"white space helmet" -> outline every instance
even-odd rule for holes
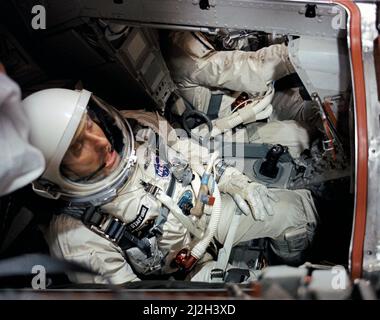
[[[23,100],[23,105],[31,127],[31,142],[44,153],[47,168],[39,179],[32,184],[35,192],[45,197],[56,199],[60,198],[75,203],[89,203],[97,205],[110,201],[121,187],[125,184],[132,171],[136,159],[135,155],[133,134],[129,123],[122,117],[118,111],[86,90],[77,91],[66,89],[47,89],[34,93]],[[64,175],[61,169],[61,162],[72,141],[79,126],[86,113],[95,114],[103,131],[120,157],[120,161],[117,167],[108,175],[99,180],[91,181],[74,181]]]

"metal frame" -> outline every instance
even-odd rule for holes
[[[270,33],[290,33],[296,35],[307,35],[316,37],[333,38],[345,36],[341,29],[331,29],[331,21],[337,13],[331,6],[328,1],[280,1],[246,0],[235,1],[225,0],[210,1],[210,7],[207,11],[200,9],[199,0],[130,0],[120,4],[111,3],[100,0],[82,0],[83,5],[80,15],[99,17],[101,12],[103,18],[127,21],[158,27],[163,24],[177,28],[181,26],[187,28],[201,26],[205,29],[222,28],[247,29],[262,31]],[[311,2],[318,3],[316,19],[305,18],[305,5]],[[273,9],[281,11],[281,13],[273,20]]]
[[[374,41],[378,35],[376,27],[376,4],[357,4],[361,12],[362,20],[362,39],[363,53],[364,75],[366,88],[367,112],[368,134],[368,178],[367,213],[367,219],[363,252],[363,275],[367,278],[372,277],[374,273],[380,274],[380,212],[379,183],[378,178],[380,175],[380,129],[379,125],[380,117],[380,105],[377,93],[377,85],[374,60]]]

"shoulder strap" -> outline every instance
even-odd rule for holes
[[[101,206],[85,206],[81,207],[75,206],[67,206],[65,207],[61,207],[58,214],[66,214],[78,220],[81,220],[85,226],[94,232],[118,246],[124,251],[125,251],[132,247],[137,247],[149,257],[151,256],[151,248],[148,238],[155,236],[161,236],[163,232],[163,226],[167,219],[169,211],[166,207],[161,207],[160,214],[156,219],[155,223],[151,229],[147,233],[144,237],[140,238],[134,235],[130,232],[129,225],[109,214],[101,210]],[[175,186],[175,179],[172,174],[167,193],[168,197],[173,195]]]
[[[128,225],[111,215],[101,210],[101,206],[92,206],[88,207],[65,207],[60,209],[60,214],[66,214],[74,218],[82,221],[84,225],[92,231],[104,238],[110,241],[121,248],[124,251],[132,247],[137,247],[149,257],[151,255],[150,244],[147,238],[140,239],[132,234],[128,229]]]

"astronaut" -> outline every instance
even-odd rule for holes
[[[99,275],[70,274],[69,278],[76,283],[104,283],[109,280],[117,284],[158,276],[169,276],[180,270],[193,281],[223,281],[230,268],[228,258],[231,248],[238,243],[252,239],[268,237],[273,251],[283,262],[293,264],[301,263],[305,253],[312,241],[317,222],[317,214],[310,192],[306,190],[268,190],[265,186],[251,181],[234,167],[228,167],[215,153],[211,154],[192,140],[180,137],[165,120],[154,113],[139,111],[119,111],[86,90],[48,89],[33,93],[22,102],[31,126],[31,140],[43,151],[47,166],[42,176],[32,184],[34,191],[42,196],[57,200],[57,209],[46,231],[46,238],[53,256],[84,264]],[[224,246],[214,260],[205,250],[216,241]]]
[[[289,151],[296,159],[310,144],[310,133],[314,137],[315,123],[319,121],[318,110],[304,101],[297,89],[290,89],[283,92],[274,92],[273,81],[295,72],[294,68],[288,56],[288,47],[284,44],[275,44],[253,52],[237,50],[227,51],[217,51],[207,37],[201,32],[176,31],[168,33],[167,64],[179,93],[188,109],[194,109],[205,114],[212,120],[213,128],[210,136],[217,136],[221,133],[227,133],[232,136],[231,130],[240,126],[245,130],[245,142],[256,143],[282,144],[289,147]],[[182,114],[186,118],[186,109],[178,103],[173,108],[173,113]],[[204,136],[209,129],[204,125],[195,130],[195,135]],[[234,138],[226,136],[224,140],[231,140]],[[256,122],[259,120],[269,120],[269,122]]]

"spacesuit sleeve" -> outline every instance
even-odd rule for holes
[[[66,256],[65,259],[82,265],[87,267],[99,275],[94,275],[83,273],[72,273],[68,275],[70,280],[75,283],[87,283],[107,284],[110,282],[115,285],[119,285],[130,282],[140,280],[134,273],[130,266],[120,254],[116,251],[104,251],[98,250],[94,247],[85,252],[84,253],[72,256]]]
[[[215,51],[205,57],[198,59],[198,67],[191,76],[192,80],[197,84],[208,87],[229,89],[235,91],[244,91],[249,93],[264,92],[267,90],[267,82],[276,80],[295,71],[288,57],[288,48],[283,44],[276,44],[259,50],[254,52],[249,52],[236,50],[232,51]]]
[[[97,275],[81,273],[70,273],[68,276],[71,281],[77,283],[101,283],[106,284],[110,281],[114,284],[121,284],[133,281],[138,281],[139,279],[123,256],[120,249],[108,240],[101,237],[85,227],[79,222],[68,216],[62,215],[53,219],[49,227],[45,232],[45,236],[49,246],[50,252],[53,256],[80,264],[94,271]]]
[[[116,251],[98,251],[93,253],[92,262],[92,266],[97,269],[100,274],[105,278],[109,279],[113,284],[121,284],[141,280],[134,273],[130,266],[119,252],[115,250]]]

